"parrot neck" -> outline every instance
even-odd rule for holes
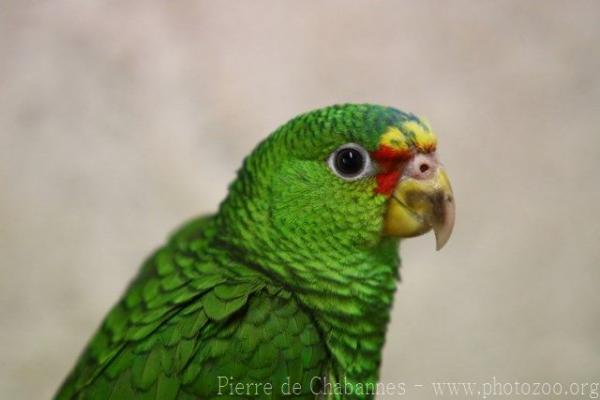
[[[366,253],[361,256],[354,255],[338,258],[335,262],[349,273],[331,276],[331,269],[327,265],[313,272],[315,281],[308,289],[303,285],[296,285],[293,289],[300,302],[309,309],[325,340],[332,357],[332,365],[333,379],[340,381],[345,378],[351,382],[377,382],[382,350],[389,321],[398,275],[397,241],[390,241],[380,245],[376,251]]]
[[[264,279],[289,291],[310,315],[321,333],[331,354],[332,368],[338,380],[344,378],[365,381],[377,381],[381,355],[399,273],[398,239],[384,238],[378,243],[368,246],[333,246],[325,248],[309,243],[293,246],[289,243],[261,231],[262,224],[258,224],[249,229],[231,229],[232,224],[223,220],[215,237],[232,258],[231,265],[237,265],[240,271],[248,269],[258,272]]]

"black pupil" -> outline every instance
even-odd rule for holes
[[[358,150],[350,148],[346,148],[348,149],[343,149],[338,152],[335,159],[335,166],[338,172],[346,176],[350,176],[355,175],[361,172],[363,168],[364,164],[364,157]]]

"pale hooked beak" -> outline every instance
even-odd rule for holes
[[[455,220],[455,202],[450,183],[445,171],[438,162],[434,154],[417,154],[403,166],[403,173],[394,190],[388,205],[385,221],[384,232],[389,235],[400,237],[414,237],[433,230],[436,238],[436,250],[440,250],[447,242],[451,235]]]

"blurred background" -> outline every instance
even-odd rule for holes
[[[438,381],[573,382],[600,382],[600,194],[598,175],[600,164],[600,1],[416,1],[238,2],[42,1],[30,2],[3,0],[0,9],[0,397],[7,399],[50,398],[109,308],[116,301],[146,255],[162,243],[168,233],[188,217],[215,210],[244,155],[277,126],[300,112],[340,102],[371,102],[391,105],[427,117],[440,137],[439,151],[452,179],[458,207],[456,231],[446,249],[436,254],[432,235],[402,242],[403,280],[398,290],[382,366],[382,381],[426,385]],[[410,399],[433,398],[432,390],[407,388]]]

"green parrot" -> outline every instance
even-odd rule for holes
[[[436,155],[437,138],[425,120],[393,108],[366,104],[346,104],[327,107],[300,115],[277,129],[246,158],[217,213],[190,221],[173,234],[168,242],[147,259],[119,302],[114,306],[55,396],[59,399],[114,399],[311,398],[372,398],[381,389],[378,372],[399,271],[399,240],[434,230],[438,250],[448,241],[454,224],[454,200],[449,180]]]

